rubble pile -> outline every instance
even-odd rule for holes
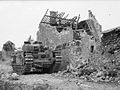
[[[72,45],[69,50],[73,49],[72,50],[70,54],[72,55],[69,55],[70,59],[70,63],[73,64],[71,65],[76,67],[71,67],[64,71],[60,72],[56,74],[55,75],[55,76],[64,77],[77,78],[81,78],[85,80],[97,82],[119,82],[120,80],[120,47],[119,49],[120,45],[119,39],[120,40],[119,34],[120,32],[119,28],[116,28],[111,31],[106,33],[103,32],[103,35],[101,39],[101,45],[93,52],[88,55],[90,56],[88,60],[88,61],[84,63],[80,63],[79,58],[80,60],[81,51],[76,52],[77,49],[78,51],[79,46]],[[78,63],[77,61],[78,59]],[[74,60],[71,60],[72,59]]]
[[[118,26],[117,28],[111,29],[104,32],[103,33],[102,40],[101,38],[102,42],[102,46],[101,44],[102,48],[103,51],[102,54],[105,58],[107,62],[106,62],[104,67],[108,72],[112,72],[110,73],[114,78],[114,76],[118,76],[116,77],[120,76],[120,29]],[[111,74],[112,73],[114,74]]]
[[[120,78],[120,47],[119,49],[120,45],[120,38],[119,34],[120,32],[120,28],[114,28],[116,29],[112,29],[112,30],[107,32],[103,32],[103,35],[101,41],[102,39],[101,45],[97,50],[92,53],[90,53],[90,55],[88,63],[83,64],[83,65],[81,64],[80,66],[73,70],[70,70],[66,71],[60,75],[60,76],[64,75],[62,76],[72,77],[70,76],[75,77],[84,78],[84,79],[96,82],[102,81],[107,82],[119,82]]]
[[[104,32],[103,33],[102,41],[102,45],[105,53],[106,51],[109,55],[110,53],[110,57],[112,54],[114,58],[114,54],[115,56],[119,54],[120,48],[120,28],[116,28],[111,31],[107,32],[108,31]]]

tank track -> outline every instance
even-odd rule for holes
[[[25,65],[24,71],[26,72],[24,73],[30,73],[31,71],[32,66],[32,62],[27,62]]]
[[[12,65],[13,71],[16,73],[20,75],[30,73],[31,72],[32,64],[31,62],[28,62],[24,65],[15,65],[17,64]]]
[[[14,64],[16,65],[12,65],[13,71],[18,74],[20,75],[24,74],[25,70],[24,72],[24,66],[22,65],[18,65]]]
[[[54,63],[53,62],[52,72],[55,73],[53,72],[58,72],[60,69],[62,61],[62,59],[61,52],[57,52],[56,55],[55,59],[56,59]],[[61,58],[57,58],[60,57],[61,57]]]

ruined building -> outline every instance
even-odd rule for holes
[[[42,20],[41,21],[39,25],[39,31],[37,33],[37,39],[38,41],[42,41],[44,45],[47,45],[53,49],[57,46],[62,44],[65,43],[71,42],[73,38],[73,32],[71,27],[67,25],[68,24],[66,23],[71,24],[69,23],[71,20],[65,18],[61,18],[59,14],[57,13],[59,12],[51,11],[50,10],[50,15],[47,15],[47,11],[46,13]]]
[[[50,11],[50,15],[48,15],[48,11],[47,11],[44,16],[39,25],[39,30],[37,33],[37,41],[42,41],[44,45],[46,45],[50,47],[51,49],[55,49],[56,47],[61,45],[62,46],[63,54],[66,59],[67,56],[67,60],[70,62],[71,66],[75,68],[82,64],[83,64],[87,63],[92,52],[93,53],[95,51],[100,44],[101,40],[101,34],[102,30],[101,26],[98,22],[95,17],[92,13],[93,12],[89,11],[89,17],[87,20],[79,21],[80,17],[81,16],[76,16],[71,19],[67,19],[67,14],[64,18],[65,13],[64,12],[60,13],[54,11]]]
[[[101,42],[101,34],[102,30],[101,26],[97,21],[95,17],[92,13],[93,12],[89,11],[89,18],[86,20],[79,22],[77,26],[77,30],[75,30],[73,34],[74,36],[74,40],[78,43],[79,43],[78,45],[73,48],[77,47],[76,48],[76,49],[72,51],[76,51],[75,54],[76,52],[75,56],[72,57],[76,59],[72,60],[75,61],[75,62],[74,66],[76,67],[77,65],[77,67],[82,64],[88,63],[89,59],[91,55],[91,53],[95,52],[97,48],[97,46],[98,48]]]

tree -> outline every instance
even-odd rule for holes
[[[6,51],[14,51],[15,49],[15,44],[10,41],[8,41],[4,44],[3,45],[3,49]]]

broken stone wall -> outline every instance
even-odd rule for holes
[[[95,74],[94,75],[92,75],[96,77],[97,77],[96,81],[97,79],[101,79],[99,80],[103,81],[101,80],[106,81],[117,81],[119,79],[120,73],[120,34],[119,36],[120,32],[120,28],[116,28],[114,29],[103,32],[103,35],[101,39],[101,45],[97,48],[95,52],[91,53],[90,57],[91,55],[90,59],[89,57],[90,60],[85,69],[88,69],[90,72],[91,68],[92,68],[96,70],[95,72],[91,72]],[[97,76],[97,73],[99,73],[102,72],[102,74],[98,77]],[[91,77],[93,77],[89,75],[91,74],[87,75]],[[99,77],[102,77],[103,78],[99,78]]]
[[[89,27],[94,35],[97,41],[101,42],[102,28],[102,27],[98,22],[95,16],[95,14],[94,16],[90,10],[88,11],[89,13],[89,19],[88,23]]]
[[[93,53],[96,49],[96,45],[95,38],[91,37],[93,36],[88,35],[86,31],[83,29],[79,29],[78,31],[77,29],[77,34],[79,34],[79,38],[81,38],[79,40],[75,40],[74,42],[75,44],[70,47],[70,55],[69,55],[71,63],[72,64],[74,68],[79,67],[81,65],[88,63],[89,59],[91,54],[89,53]]]
[[[72,60],[77,62],[75,63],[80,63],[84,64],[89,62],[88,61],[92,60],[91,57],[91,56],[95,55],[93,53],[97,51],[97,48],[98,50],[101,44],[101,33],[102,29],[101,26],[97,21],[94,15],[91,15],[91,17],[89,17],[89,19],[79,22],[77,27],[77,31],[74,32],[75,36],[74,34],[74,40],[81,43],[80,44],[80,45],[75,46],[73,51],[71,49],[71,52],[75,54],[72,54],[75,56],[72,56],[76,59]],[[78,50],[79,50],[80,47],[81,51],[80,50],[78,56],[76,52]],[[75,49],[75,47],[76,47],[78,48]],[[78,66],[81,64],[77,65]]]
[[[44,45],[48,45],[49,47],[54,48],[58,45],[62,45],[63,43],[67,43],[72,41],[73,39],[73,32],[71,28],[69,27],[64,28],[61,32],[58,32],[56,28],[56,26],[52,26],[47,24],[40,24],[40,27],[38,32],[37,33],[37,41],[42,41]]]
[[[111,68],[111,69],[115,68],[113,69],[118,68],[119,70],[120,66],[119,68],[120,62],[120,28],[119,27],[114,29],[113,29],[107,32],[103,32],[102,41],[102,48],[103,52],[102,53],[106,59],[106,61],[110,62],[109,63],[109,67],[105,67],[107,68]]]

